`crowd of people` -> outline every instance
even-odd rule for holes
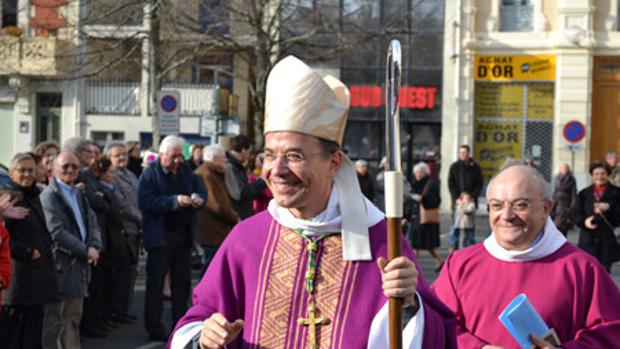
[[[526,334],[536,348],[611,348],[620,341],[620,292],[609,275],[612,263],[620,259],[620,252],[614,231],[620,224],[620,170],[615,152],[590,166],[592,185],[578,192],[568,164],[561,166],[553,191],[537,169],[527,162],[508,161],[489,182],[486,189],[490,234],[478,245],[475,239],[475,215],[483,186],[481,167],[471,158],[469,145],[459,147],[459,159],[449,167],[448,180],[452,212],[449,243],[451,253],[444,261],[436,250],[440,245],[440,184],[427,163],[415,164],[411,180],[403,178],[402,231],[407,237],[402,256],[387,261],[386,215],[391,218],[400,209],[383,203],[382,189],[400,187],[401,178],[380,172],[376,179],[369,175],[368,163],[360,159],[354,165],[341,149],[348,106],[346,87],[334,77],[322,77],[293,56],[278,63],[268,78],[265,126],[265,150],[255,156],[252,141],[241,134],[230,139],[229,146],[193,144],[185,157],[186,140],[175,135],[165,137],[156,152],[142,151],[139,142],[109,143],[103,149],[93,142],[79,137],[66,140],[61,146],[49,141],[39,144],[31,152],[14,154],[5,177],[0,177],[0,287],[3,297],[0,318],[0,348],[80,348],[81,336],[103,338],[114,328],[138,320],[131,312],[140,253],[146,251],[146,283],[143,324],[150,340],[169,341],[172,348],[300,347],[385,348],[388,344],[388,296],[403,300],[403,342],[407,348],[512,348],[516,346],[496,317],[519,293],[526,293],[556,337]],[[429,287],[415,260],[420,250],[427,250],[434,259],[439,278]],[[203,277],[195,289],[190,307],[192,252],[198,244],[204,254]],[[167,329],[162,320],[165,288],[169,287],[174,329]],[[575,224],[580,228],[578,248],[567,242],[565,235]],[[317,98],[320,103],[299,106],[293,101]]]
[[[101,147],[88,139],[70,138],[60,145],[50,141],[39,144],[30,152],[15,154],[0,180],[0,284],[2,308],[0,314],[0,348],[79,348],[81,337],[105,338],[111,330],[136,321],[138,317],[131,312],[140,254],[144,250],[148,253],[146,266],[147,280],[144,312],[146,329],[151,339],[165,341],[169,334],[161,322],[165,288],[170,289],[174,324],[187,310],[191,286],[191,255],[197,243],[203,249],[204,271],[229,232],[240,220],[265,209],[272,195],[260,176],[261,158],[253,156],[252,143],[248,137],[238,136],[230,139],[230,150],[218,145],[192,144],[186,160],[184,138],[169,135],[161,143],[157,152],[144,152],[138,142],[113,142]]]

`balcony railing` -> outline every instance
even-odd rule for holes
[[[93,114],[118,115],[140,115],[140,84],[136,82],[105,81],[89,80],[86,85],[86,114]],[[175,90],[179,91],[181,96],[180,107],[180,112],[181,116],[199,116],[210,113],[219,101],[219,88],[214,85],[190,84],[165,84],[162,90]]]

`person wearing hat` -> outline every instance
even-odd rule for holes
[[[193,305],[178,323],[168,344],[170,348],[186,348],[196,344],[201,348],[319,348],[388,348],[388,297],[401,297],[405,308],[403,347],[431,349],[456,348],[454,315],[433,294],[418,269],[411,248],[405,244],[402,257],[387,262],[386,221],[383,213],[362,195],[353,164],[341,150],[349,102],[348,88],[331,76],[323,78],[297,58],[290,56],[277,63],[267,80],[265,122],[265,155],[262,175],[274,195],[268,209],[237,224],[218,251],[205,275],[194,291]]]

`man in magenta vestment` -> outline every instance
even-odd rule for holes
[[[386,224],[383,213],[362,196],[351,161],[340,151],[349,101],[348,89],[334,77],[322,77],[298,59],[289,56],[275,66],[268,78],[265,119],[265,155],[262,175],[275,195],[267,210],[239,223],[225,240],[193,294],[193,305],[177,325],[168,345],[174,349],[191,347],[212,348],[388,348],[388,297],[402,298],[404,306],[403,348],[430,349],[456,348],[455,317],[434,295],[419,272],[411,249],[406,245],[403,256],[387,262]]]
[[[608,274],[596,260],[567,241],[548,216],[553,206],[549,186],[536,169],[521,165],[514,165],[503,170],[492,179],[487,188],[489,220],[493,233],[482,243],[451,254],[433,287],[440,299],[457,314],[457,346],[462,349],[513,349],[521,348],[498,319],[503,310],[519,294],[524,292],[550,329],[554,329],[561,343],[559,348],[570,349],[589,349],[620,348],[620,291]],[[558,347],[533,335],[531,340],[538,348],[549,349]]]

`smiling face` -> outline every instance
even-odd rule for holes
[[[343,153],[326,154],[317,138],[310,136],[292,132],[270,132],[265,137],[265,158],[262,171],[262,175],[272,192],[277,203],[281,206],[289,209],[295,217],[307,219],[315,216],[324,210],[327,205],[334,177],[342,165]]]
[[[34,183],[35,179],[35,174],[36,168],[35,163],[32,159],[28,158],[21,161],[16,164],[15,168],[10,171],[10,177],[13,182],[22,187],[30,187]]]
[[[523,166],[513,166],[500,173],[489,185],[487,196],[490,208],[489,221],[496,239],[501,246],[508,250],[525,250],[542,230],[553,205],[551,200],[544,199],[544,189],[532,172],[537,170]],[[492,209],[494,201],[500,209]]]
[[[58,179],[67,184],[70,185],[74,184],[79,172],[79,168],[80,164],[78,158],[72,154],[65,152],[61,152],[58,156],[54,164],[54,176]]]
[[[600,186],[604,185],[608,183],[608,174],[607,170],[603,167],[598,167],[593,169],[591,174],[592,178],[592,183],[596,185]]]

